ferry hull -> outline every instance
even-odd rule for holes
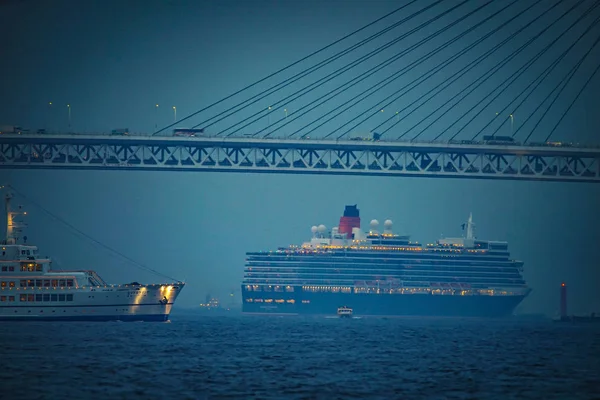
[[[86,305],[52,306],[26,306],[4,307],[0,307],[0,321],[111,321],[134,322],[140,321],[151,322],[163,322],[168,320],[172,307],[172,303],[168,304],[162,304],[127,305],[98,305],[90,304]]]
[[[344,294],[322,293],[300,293],[296,296],[292,293],[284,293],[282,297],[284,303],[269,302],[254,302],[253,292],[245,292],[243,287],[243,312],[255,314],[271,314],[334,315],[341,304],[353,309],[354,316],[429,316],[458,317],[502,317],[511,315],[514,310],[527,295],[501,296],[474,295],[470,296],[449,295],[413,294]],[[294,300],[293,304],[287,300]]]
[[[35,288],[23,290],[1,291],[4,299],[14,295],[15,302],[0,301],[0,321],[111,321],[134,322],[140,321],[153,322],[163,322],[168,320],[174,303],[185,284],[180,283],[175,285],[112,285],[104,287],[47,289],[43,288]]]
[[[164,322],[169,320],[169,314],[148,314],[146,315],[140,314],[138,315],[123,315],[119,316],[111,315],[91,315],[69,316],[33,316],[11,317],[0,317],[0,321],[62,321],[103,322],[113,321],[118,322]]]

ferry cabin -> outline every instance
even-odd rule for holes
[[[160,284],[143,285],[135,283],[120,285],[110,285],[105,282],[93,271],[69,271],[51,270],[51,260],[46,257],[40,257],[36,245],[1,245],[0,262],[0,320],[28,319],[83,320],[136,320],[159,321],[167,320],[174,302],[184,284],[180,283],[176,285]]]
[[[2,245],[2,250],[0,254],[0,301],[4,306],[8,303],[16,304],[46,302],[73,302],[74,289],[104,284],[104,282],[91,271],[50,271],[50,259],[39,256],[37,247],[28,245]]]

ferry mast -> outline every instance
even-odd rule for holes
[[[9,192],[5,197],[6,228],[6,234],[5,239],[3,243],[8,245],[12,245],[16,244],[19,238],[18,235],[22,233],[22,229],[26,226],[22,221],[18,221],[16,217],[20,215],[26,215],[26,212],[16,211],[11,211],[11,201],[13,197]],[[19,205],[19,210],[21,207]]]

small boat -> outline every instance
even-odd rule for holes
[[[337,313],[340,318],[351,318],[353,313],[353,309],[346,306],[343,306],[338,308]]]

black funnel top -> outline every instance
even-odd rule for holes
[[[346,205],[345,208],[343,216],[346,217],[359,217],[359,210],[357,207],[357,205]]]

